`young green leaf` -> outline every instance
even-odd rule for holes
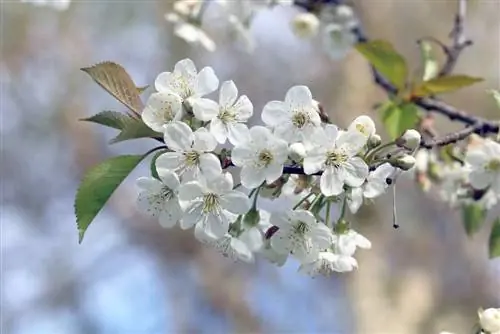
[[[142,155],[125,155],[114,157],[101,163],[90,170],[84,177],[77,192],[74,205],[77,221],[77,225],[79,233],[79,243],[81,243],[85,233],[90,224],[108,200],[114,191],[129,174],[139,163],[145,157]]]
[[[462,214],[464,226],[466,231],[467,235],[471,236],[479,230],[483,223],[486,217],[487,211],[479,205],[475,204],[470,204],[462,206]]]
[[[163,134],[156,132],[150,128],[141,120],[130,117],[122,126],[120,134],[108,142],[112,144],[127,140],[133,139],[144,138],[163,138]]]
[[[151,176],[159,180],[160,178],[157,171],[155,163],[159,156],[166,152],[168,150],[161,150],[157,152],[156,152],[151,161],[150,166]]]
[[[80,69],[88,74],[89,74],[91,78],[110,94],[132,111],[139,115],[142,112],[143,106],[142,102],[139,96],[139,91],[129,75],[121,65],[107,61],[85,68]]]
[[[422,84],[414,88],[412,95],[415,96],[422,97],[430,95],[451,92],[455,91],[461,88],[466,87],[478,82],[483,81],[483,79],[481,78],[470,77],[465,75],[449,75],[451,76],[438,77],[422,83]]]
[[[130,121],[131,117],[125,114],[119,112],[113,111],[103,111],[99,113],[88,118],[80,119],[83,121],[87,121],[92,122],[113,128],[121,130],[126,123]]]
[[[381,107],[381,114],[382,120],[387,132],[392,139],[396,139],[406,130],[415,127],[418,121],[418,111],[417,107],[413,104],[409,103],[405,103],[398,105],[390,101]]]
[[[500,218],[497,218],[494,222],[492,228],[489,239],[489,254],[490,258],[499,257],[500,257]]]
[[[388,80],[395,85],[398,90],[404,88],[408,75],[408,70],[406,62],[403,56],[397,52],[389,42],[382,40],[373,40],[373,41],[357,44],[356,48],[371,64],[379,72]]]

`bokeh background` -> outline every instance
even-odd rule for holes
[[[500,260],[487,260],[487,225],[475,237],[467,239],[458,213],[439,200],[435,193],[423,194],[408,178],[398,183],[398,205],[401,229],[392,229],[390,196],[376,200],[376,205],[365,206],[353,224],[374,243],[371,251],[358,251],[359,271],[318,280],[296,273],[297,263],[290,261],[281,269],[260,261],[250,265],[230,262],[196,241],[191,232],[165,229],[135,211],[135,178],[149,172],[145,162],[121,186],[87,232],[83,245],[78,245],[72,201],[81,176],[89,168],[112,155],[143,152],[154,145],[150,139],[107,145],[114,131],[77,120],[103,110],[123,110],[121,106],[78,69],[106,59],[123,64],[138,85],[152,84],[158,73],[172,69],[176,61],[189,56],[199,67],[212,65],[221,81],[232,79],[253,102],[257,116],[267,100],[281,99],[291,85],[307,84],[337,124],[344,126],[360,113],[378,117],[371,107],[385,96],[373,83],[366,62],[353,50],[344,59],[333,61],[324,54],[318,41],[297,40],[288,25],[297,10],[279,7],[259,13],[252,27],[257,47],[251,55],[228,35],[218,21],[205,23],[215,31],[217,50],[213,53],[191,46],[173,35],[172,27],[163,17],[172,8],[172,1],[73,1],[66,12],[10,0],[1,2],[1,143],[1,334],[60,334],[85,333],[122,334],[185,333],[350,333],[389,334],[437,333],[442,330],[471,334],[478,307],[500,306]],[[389,39],[417,68],[419,54],[415,39],[430,35],[446,40],[456,8],[456,0],[354,0],[356,9],[370,37]],[[500,87],[500,0],[472,0],[469,7],[465,33],[476,42],[461,58],[455,71],[485,78],[484,82],[454,94],[447,94],[444,99],[474,114],[498,118],[499,112],[485,90]],[[442,132],[456,128],[445,120],[438,124]],[[277,207],[263,201],[264,207]]]

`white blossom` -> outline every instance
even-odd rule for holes
[[[304,210],[295,210],[283,213],[275,213],[271,214],[271,223],[279,228],[277,232],[275,232],[271,238],[271,247],[277,252],[283,254],[290,254],[294,256],[302,262],[308,262],[317,257],[320,250],[329,247],[332,242],[332,234],[326,225],[317,222],[314,216],[311,212]]]
[[[268,228],[272,226],[269,222],[270,218],[270,213],[262,209],[258,210],[259,214],[259,220],[256,225],[248,226],[245,224],[243,224],[243,231],[238,238],[253,252],[257,252],[261,250],[264,246],[265,234]]]
[[[178,95],[183,103],[185,102],[192,103],[198,98],[200,98],[216,90],[219,84],[219,81],[211,67],[205,67],[198,73],[194,63],[189,59],[185,59],[176,63],[173,72],[164,72],[159,74],[155,81],[155,87],[157,91],[164,93],[173,93]]]
[[[145,107],[141,115],[142,119],[146,125],[155,131],[164,133],[166,125],[174,121],[179,121],[182,116],[182,104],[180,98],[175,94],[158,92],[160,93],[153,93],[148,99]]]
[[[272,101],[267,103],[264,107],[262,114],[262,119],[265,124],[273,128],[276,135],[289,142],[296,142],[312,136],[321,123],[319,112],[312,98],[312,94],[307,86],[294,86],[288,90],[285,97],[285,101]]]
[[[307,274],[313,277],[320,275],[328,276],[336,272],[348,272],[353,270],[357,268],[358,264],[356,259],[350,256],[341,254],[337,254],[331,251],[321,251],[315,260],[307,263],[302,263],[299,268],[299,272]]]
[[[335,23],[330,23],[323,28],[322,33],[323,48],[328,56],[333,60],[338,60],[344,58],[353,47],[357,40],[356,36],[351,28]]]
[[[236,40],[240,40],[244,45],[248,52],[253,52],[255,48],[255,41],[250,29],[250,26],[254,16],[259,9],[259,3],[248,0],[215,0],[224,9],[225,15],[230,26],[230,32]]]
[[[343,192],[344,183],[351,187],[358,187],[363,184],[368,175],[368,167],[362,158],[355,156],[365,144],[367,140],[365,136],[356,131],[340,131],[336,126],[328,124],[323,130],[316,133],[312,141],[308,144],[307,151],[307,155],[304,161],[304,172],[309,175],[317,172],[323,170],[320,180],[320,188],[322,193],[326,196],[336,196]]]
[[[205,230],[203,229],[202,225],[196,225],[195,230],[195,235],[198,240],[207,245],[213,248],[224,256],[234,261],[240,260],[246,262],[253,262],[254,258],[251,250],[243,241],[238,238],[232,236],[228,233],[221,237],[222,238],[215,239],[206,234]]]
[[[202,174],[209,179],[218,176],[222,170],[219,159],[211,152],[216,148],[217,143],[214,137],[204,128],[200,128],[194,132],[188,125],[182,122],[175,122],[168,125],[165,130],[164,139],[166,146],[174,152],[167,152],[159,156],[156,162],[156,167],[172,170],[182,176],[188,171],[187,177],[196,177]]]
[[[193,112],[195,117],[203,121],[210,121],[209,130],[219,143],[224,144],[227,138],[234,145],[245,135],[244,132],[248,129],[244,123],[253,115],[253,105],[246,95],[241,95],[238,100],[238,91],[233,81],[226,81],[221,86],[219,94],[219,103],[203,98],[197,99],[193,106]]]
[[[230,222],[234,214],[245,214],[250,208],[250,202],[246,194],[233,189],[233,181],[232,176],[228,173],[224,173],[212,179],[207,179],[204,177],[200,177],[195,181],[188,182],[180,186],[179,191],[179,198],[184,214],[181,224],[181,228],[187,229],[196,225],[196,229],[202,229],[205,234],[212,238],[218,239],[224,236],[228,231]]]
[[[397,144],[406,148],[410,150],[413,150],[419,147],[420,145],[421,140],[421,136],[419,132],[413,129],[409,129],[404,132],[402,136],[396,140]]]
[[[350,195],[348,198],[348,205],[352,213],[356,213],[361,206],[363,202],[363,198],[367,198],[371,199],[379,196],[384,193],[388,186],[387,179],[395,172],[395,168],[388,163],[384,163],[374,170],[375,171],[370,172],[366,180],[362,186],[356,188],[352,188]]]
[[[371,242],[367,238],[353,230],[354,229],[350,229],[342,233],[336,233],[333,235],[333,239],[332,243],[334,252],[340,254],[350,256],[354,255],[357,247],[364,249],[371,249]]]
[[[465,157],[465,162],[470,165],[471,172],[469,178],[471,185],[476,189],[484,189],[488,187],[496,194],[500,196],[500,144],[490,139],[486,139],[482,144],[468,150]]]
[[[178,190],[180,183],[179,179],[176,174],[162,168],[157,168],[158,175],[160,180],[150,177],[142,177],[137,180],[137,185],[141,190],[138,196],[137,202],[139,210],[155,218],[158,218],[160,225],[166,228],[171,228],[177,223],[182,216],[182,211],[179,204],[178,195]]]
[[[485,310],[479,309],[478,313],[480,325],[483,331],[487,331],[490,334],[500,334],[500,308],[489,308]]]
[[[231,158],[234,165],[241,167],[241,181],[242,185],[248,188],[256,188],[265,181],[269,184],[275,181],[282,175],[284,162],[286,161],[288,153],[288,146],[285,141],[275,137],[267,128],[260,126],[255,126],[250,129],[242,140],[236,144],[232,152]]]

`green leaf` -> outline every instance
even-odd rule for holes
[[[80,69],[88,74],[89,74],[91,78],[109,93],[128,108],[137,114],[141,114],[143,107],[142,101],[139,96],[139,91],[129,75],[121,65],[107,61],[85,68]]]
[[[438,94],[456,91],[461,88],[466,87],[478,82],[483,81],[483,79],[481,78],[470,77],[465,75],[449,75],[451,76],[438,77],[422,83],[418,86],[414,88],[412,95],[420,97],[426,96],[434,94]]]
[[[396,139],[406,130],[415,127],[418,121],[418,111],[417,107],[413,104],[409,103],[405,103],[398,105],[390,101],[384,104],[381,108],[381,114],[382,120],[387,132],[392,139]]]
[[[164,153],[168,151],[166,150],[161,150],[157,152],[156,152],[151,161],[150,166],[151,176],[159,180],[160,178],[157,172],[156,166],[155,164],[158,157]]]
[[[439,72],[439,64],[434,54],[432,44],[431,42],[425,40],[421,40],[420,45],[421,54],[423,65],[423,69],[422,80],[427,81],[434,78]]]
[[[462,214],[464,226],[466,231],[467,235],[471,236],[479,230],[484,221],[486,217],[487,211],[479,205],[475,204],[470,204],[462,206]]]
[[[119,135],[112,139],[109,143],[112,144],[127,140],[133,139],[144,138],[162,138],[163,134],[156,132],[150,128],[141,120],[130,117],[123,125],[122,130]]]
[[[120,130],[125,126],[123,125],[129,121],[131,117],[125,114],[119,112],[113,111],[103,111],[99,113],[88,118],[80,119],[83,121],[87,121],[92,122]]]
[[[492,228],[489,239],[489,254],[490,258],[499,257],[500,257],[500,218],[497,218],[494,222]]]
[[[389,42],[382,40],[373,40],[373,41],[362,43],[357,43],[356,48],[373,66],[379,72],[388,80],[395,85],[398,90],[404,88],[408,74],[408,70],[406,62],[403,56],[397,52]]]
[[[76,195],[74,207],[77,220],[77,225],[79,233],[79,243],[81,243],[88,227],[115,190],[144,157],[143,155],[125,155],[114,157],[101,163],[87,172],[82,181]]]

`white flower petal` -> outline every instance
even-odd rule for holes
[[[209,99],[203,98],[197,98],[192,100],[192,104],[193,112],[196,118],[203,121],[209,121],[213,119],[218,116],[219,110],[219,105],[215,102]]]
[[[182,216],[182,211],[178,202],[177,199],[170,199],[165,205],[164,209],[159,215],[159,222],[162,227],[167,228],[172,228],[179,221]]]
[[[180,185],[180,181],[178,176],[170,170],[168,169],[162,168],[158,168],[157,166],[157,172],[160,179],[164,185],[173,190],[177,190]]]
[[[180,227],[183,229],[188,229],[196,225],[197,223],[201,221],[203,216],[202,211],[202,205],[198,203],[193,205],[192,205],[187,208],[184,213],[181,221],[180,222]]]
[[[167,125],[165,131],[164,140],[167,147],[175,151],[179,152],[183,152],[190,151],[194,138],[193,133],[191,129],[186,123],[180,122],[174,122]]]
[[[234,108],[236,112],[236,117],[237,121],[244,122],[246,122],[253,114],[253,105],[249,99],[246,95],[242,95],[238,100],[234,106]]]
[[[236,146],[231,153],[231,159],[233,164],[239,167],[242,167],[253,161],[254,153],[253,149],[249,147],[245,146]]]
[[[265,124],[272,127],[277,126],[290,122],[291,115],[287,105],[283,102],[279,101],[270,101],[264,106],[261,117]]]
[[[221,206],[228,211],[235,214],[243,214],[247,212],[250,208],[251,204],[249,198],[244,193],[237,191],[232,191],[222,195],[220,199],[221,201]]]
[[[325,155],[321,152],[317,152],[317,154],[312,154],[305,157],[303,163],[304,168],[304,172],[308,175],[310,175],[318,172],[323,169],[326,159]]]
[[[369,178],[372,179],[376,178],[377,179],[384,180],[390,176],[391,176],[395,169],[390,163],[384,163],[375,169],[375,171],[371,172]]]
[[[210,133],[214,136],[218,143],[223,144],[224,144],[228,136],[228,131],[226,127],[222,121],[218,118],[214,118],[210,123],[209,125],[209,129]]]
[[[467,152],[465,158],[465,162],[473,166],[477,166],[477,167],[485,165],[491,158],[488,154],[481,149],[472,149]]]
[[[166,152],[159,156],[155,162],[155,163],[157,170],[161,169],[165,169],[173,171],[176,171],[180,169],[185,163],[185,158],[183,154],[178,152]]]
[[[289,234],[285,231],[280,228],[277,232],[274,233],[270,240],[270,244],[273,249],[277,252],[281,254],[289,254],[293,249],[292,245],[289,239]]]
[[[383,194],[387,188],[388,187],[387,183],[383,180],[376,179],[369,182],[364,186],[363,196],[367,198],[374,198],[379,196]]]
[[[173,73],[169,72],[161,72],[157,77],[154,84],[156,90],[162,93],[170,93],[177,94],[178,92],[176,88],[176,83],[178,79]]]
[[[238,91],[236,86],[232,80],[231,81],[227,81],[223,82],[220,88],[219,97],[219,104],[222,106],[227,107],[232,106],[235,102],[238,96]]]
[[[243,231],[239,238],[242,242],[244,242],[249,249],[254,252],[258,251],[263,247],[264,243],[263,235],[262,232],[257,228],[253,227]]]
[[[329,248],[332,244],[332,240],[333,236],[331,231],[330,230],[326,225],[319,223],[317,223],[314,227],[309,233],[310,237],[314,240],[314,244],[317,248],[322,249]]]
[[[208,213],[204,218],[203,225],[205,231],[208,236],[212,237],[217,239],[223,237],[227,232],[229,228],[229,220],[223,215],[217,215],[212,213]]]
[[[195,181],[192,181],[187,183],[183,184],[179,187],[179,195],[178,193],[179,200],[189,202],[202,197],[203,195],[203,191],[202,187],[199,182]]]
[[[267,184],[270,184],[277,180],[282,174],[283,172],[283,164],[279,163],[274,163],[265,168],[265,177]]]
[[[157,217],[161,211],[163,207],[163,201],[160,200],[157,194],[146,191],[142,191],[144,192],[140,192],[137,198],[136,204],[139,211],[148,215],[152,217]]]
[[[252,166],[244,166],[246,165],[242,166],[240,177],[241,179],[241,184],[245,187],[249,189],[257,188],[259,186],[266,180],[264,170],[260,168],[256,168]]]
[[[289,218],[293,220],[294,221],[300,221],[305,223],[310,226],[317,226],[317,223],[316,219],[313,214],[309,211],[305,210],[299,210],[290,211],[289,214]]]
[[[139,177],[136,182],[137,186],[141,189],[150,191],[151,192],[155,192],[160,189],[161,189],[162,185],[162,183],[158,180],[154,178],[150,177]]]
[[[212,68],[210,67],[204,67],[200,72],[197,77],[195,91],[197,96],[203,96],[213,92],[216,90],[219,84],[219,81]]]
[[[363,135],[359,132],[355,131],[346,131],[339,134],[337,139],[335,143],[336,147],[342,148],[347,155],[351,157],[357,154],[363,147],[366,143],[368,138]]]
[[[232,123],[227,126],[228,131],[227,136],[231,144],[236,145],[244,144],[244,143],[248,141],[248,137],[249,131],[246,125],[241,123]]]
[[[307,86],[300,85],[296,86],[290,88],[286,94],[285,98],[285,102],[293,108],[296,108],[304,106],[312,106],[312,94]]]
[[[197,72],[196,67],[194,63],[191,59],[187,58],[176,63],[174,69],[174,74],[179,75],[188,80],[188,82],[193,82],[197,76]]]
[[[222,173],[222,170],[221,165],[219,160],[214,154],[210,153],[207,153],[200,155],[200,160],[199,167],[204,176],[208,179],[211,179],[216,177]]]
[[[364,160],[358,157],[355,157],[350,159],[347,163],[344,164],[344,182],[348,185],[352,187],[358,187],[362,185],[365,181],[369,174],[369,170],[367,165]]]
[[[158,132],[164,132],[164,126],[173,121],[179,119],[182,111],[181,99],[176,95],[169,93],[154,93],[148,98],[145,109],[141,115],[142,119],[147,126]]]
[[[254,258],[252,253],[245,243],[244,243],[240,240],[236,238],[231,238],[231,246],[235,252],[236,252],[239,259],[246,262],[252,262]]]
[[[224,194],[232,190],[233,188],[233,181],[232,177],[230,173],[226,172],[227,173],[221,174],[217,177],[212,179],[207,179],[205,180],[207,188],[212,192],[218,194]]]
[[[202,152],[210,152],[214,150],[217,146],[217,142],[212,134],[205,128],[198,128],[194,133],[194,139],[192,147],[195,151]]]
[[[491,173],[487,173],[481,170],[479,171],[472,171],[469,176],[470,182],[473,188],[478,189],[484,189],[489,186],[492,182],[493,180],[493,176]]]
[[[353,214],[357,212],[361,206],[363,202],[363,189],[360,187],[355,188],[351,189],[351,192],[347,202],[350,210]]]
[[[335,169],[328,166],[323,173],[320,178],[320,188],[322,193],[326,196],[335,196],[340,194],[343,192],[344,178],[344,169]]]

